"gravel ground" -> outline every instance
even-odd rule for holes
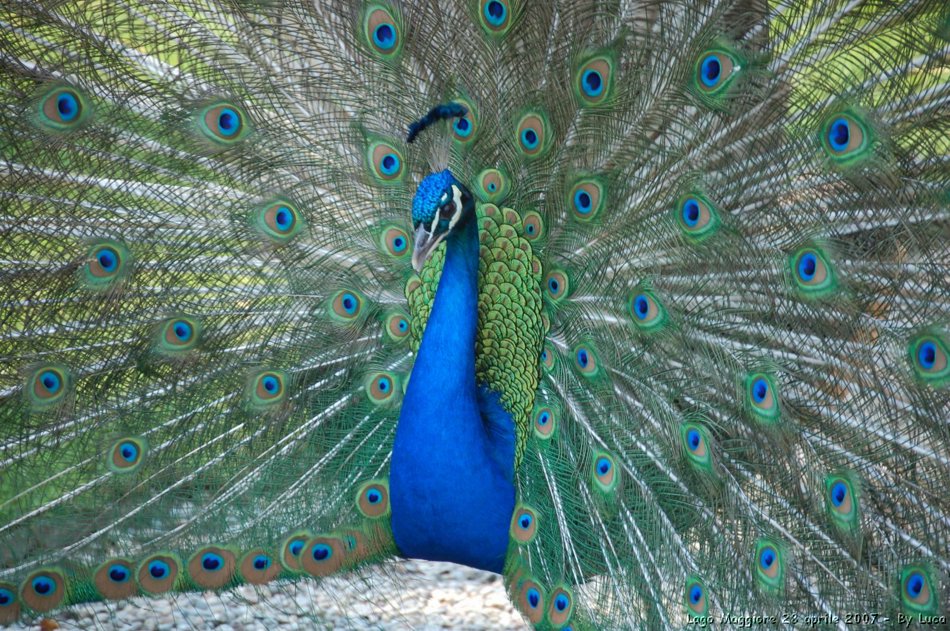
[[[64,630],[113,629],[124,631],[176,631],[210,629],[217,631],[274,631],[314,629],[409,629],[427,631],[446,629],[475,630],[523,630],[528,628],[510,603],[499,576],[448,563],[405,561],[388,564],[385,570],[368,571],[359,577],[331,578],[319,583],[307,580],[296,583],[275,584],[258,588],[246,585],[225,594],[190,593],[164,599],[137,599],[116,603],[99,603],[78,606],[48,617]],[[20,631],[40,629],[40,619],[28,625],[17,624],[10,628]]]

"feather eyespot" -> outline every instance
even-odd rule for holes
[[[277,244],[284,244],[293,239],[305,226],[304,218],[297,206],[285,198],[278,198],[256,209],[251,217],[251,222],[257,231],[264,237]]]
[[[522,583],[518,592],[516,603],[519,609],[528,619],[533,624],[538,624],[543,619],[545,612],[545,603],[544,592],[541,586],[536,582],[527,578]]]
[[[640,330],[647,331],[653,331],[659,329],[666,321],[667,314],[665,309],[652,292],[645,289],[642,289],[633,295],[629,304],[629,309],[632,316],[633,322]]]
[[[404,159],[402,154],[393,146],[386,142],[378,141],[371,144],[367,153],[367,160],[373,175],[381,184],[390,184],[400,181],[404,173]]]
[[[902,605],[905,612],[912,614],[934,614],[937,610],[938,606],[932,579],[929,570],[919,564],[902,567],[900,581],[900,593]]]
[[[687,580],[685,587],[685,602],[688,612],[692,616],[705,616],[708,611],[708,605],[705,586],[698,578],[691,578]]]
[[[574,184],[569,193],[569,202],[573,217],[578,220],[584,222],[593,220],[603,208],[605,197],[603,184],[595,179],[582,179]]]
[[[537,530],[537,519],[536,514],[532,509],[525,506],[520,506],[515,509],[512,518],[510,528],[511,537],[519,544],[527,544],[534,540]]]
[[[300,557],[312,535],[307,531],[299,531],[292,534],[286,538],[281,546],[280,560],[283,566],[287,569],[294,572],[299,572],[303,570],[300,564]]]
[[[330,303],[330,309],[332,317],[339,322],[344,323],[351,323],[359,318],[363,309],[363,299],[361,295],[353,290],[348,290],[344,289],[337,292],[332,299]]]
[[[110,451],[108,466],[115,473],[127,474],[137,470],[142,463],[147,453],[147,445],[144,440],[136,438],[124,438],[117,441],[112,447]]]
[[[0,583],[0,624],[10,624],[18,620],[20,615],[20,604],[17,595],[17,589],[15,585],[7,583]]]
[[[32,409],[37,411],[55,407],[64,402],[71,382],[71,375],[67,369],[56,365],[46,364],[34,368],[28,375],[25,386],[26,399]]]
[[[719,228],[719,219],[717,210],[706,197],[696,194],[692,194],[681,198],[677,208],[676,218],[686,238],[693,242],[701,242],[713,234]]]
[[[465,145],[475,139],[478,128],[478,118],[477,111],[469,100],[461,98],[457,98],[454,102],[465,108],[466,114],[454,120],[451,127],[454,140]]]
[[[394,395],[398,394],[398,386],[395,377],[392,373],[384,372],[380,372],[370,376],[366,383],[365,389],[371,402],[378,405],[389,403],[394,400]]]
[[[210,546],[196,552],[190,559],[187,565],[188,573],[193,582],[205,589],[220,589],[231,582],[236,568],[236,558],[233,552],[224,548],[214,546]]]
[[[759,540],[756,545],[754,567],[756,576],[761,586],[767,591],[775,593],[782,590],[784,583],[784,564],[783,555],[778,545],[768,540]]]
[[[543,236],[544,232],[544,223],[540,214],[535,211],[529,211],[524,214],[522,221],[522,228],[524,237],[530,241],[534,242]]]
[[[564,271],[555,269],[548,272],[544,282],[547,297],[552,303],[557,304],[561,303],[569,293],[570,287],[570,279]]]
[[[200,131],[205,138],[220,146],[226,147],[236,145],[250,134],[250,126],[248,122],[248,118],[243,109],[232,103],[221,102],[207,106],[200,111],[198,118],[198,126]]]
[[[689,422],[682,424],[680,432],[684,453],[688,462],[695,467],[703,471],[708,471],[712,465],[712,456],[710,440],[706,428],[696,423]]]
[[[547,149],[547,120],[545,116],[540,113],[534,112],[523,115],[516,128],[516,138],[518,148],[528,157],[535,157],[540,155]]]
[[[619,482],[619,475],[616,469],[614,458],[605,452],[600,452],[594,455],[591,472],[592,478],[597,488],[602,492],[609,493],[615,490]]]
[[[551,437],[556,428],[556,418],[552,409],[548,407],[542,407],[537,409],[534,415],[534,431],[537,436],[542,439],[546,439]]]
[[[400,228],[391,226],[385,229],[382,234],[381,245],[384,252],[397,259],[403,258],[409,253],[409,237],[407,233]]]
[[[788,265],[791,270],[796,289],[800,295],[806,298],[817,298],[826,296],[835,290],[837,282],[833,267],[824,251],[816,247],[808,246],[795,251],[788,259]]]
[[[91,245],[86,256],[86,262],[83,268],[83,275],[86,286],[92,289],[100,290],[111,286],[123,278],[128,273],[128,250],[118,243],[111,241],[105,241]]]
[[[936,387],[941,387],[950,382],[950,362],[948,362],[948,348],[944,337],[934,332],[926,332],[912,338],[908,346],[908,354],[911,365],[917,377],[923,382]]]
[[[842,113],[829,118],[824,125],[823,140],[823,145],[826,152],[831,159],[840,164],[846,164],[851,163],[865,156],[870,143],[870,135],[867,126],[857,115],[850,113]]]
[[[35,121],[42,127],[49,131],[56,132],[71,131],[77,129],[89,120],[92,107],[84,93],[71,87],[59,85],[49,89],[40,96],[35,114]]]
[[[300,556],[301,565],[306,572],[313,576],[324,577],[336,572],[342,565],[344,559],[345,547],[342,539],[336,536],[320,536],[309,541]]]
[[[738,66],[737,60],[729,53],[719,50],[711,50],[700,56],[696,65],[696,85],[703,93],[714,94],[719,92],[729,85]]]
[[[199,320],[183,316],[170,318],[160,325],[156,347],[159,352],[168,355],[180,354],[192,350],[197,346],[202,328]]]
[[[586,343],[577,346],[574,350],[574,367],[584,376],[590,378],[594,377],[600,374],[600,366],[598,357],[591,345]]]
[[[371,519],[376,519],[389,514],[390,508],[388,483],[384,480],[371,480],[362,484],[357,493],[357,507],[364,517]]]
[[[247,382],[245,396],[251,407],[263,409],[269,408],[286,400],[287,394],[287,376],[283,371],[269,370],[264,370],[251,373]]]
[[[170,554],[160,553],[147,558],[141,563],[137,572],[138,583],[142,590],[149,594],[160,594],[172,590],[176,585],[180,569],[180,563],[176,557]]]
[[[381,5],[373,5],[366,12],[366,16],[364,20],[364,35],[370,46],[371,50],[381,57],[387,59],[392,58],[400,52],[402,45],[402,31],[394,16],[388,8]]]
[[[573,597],[571,591],[565,586],[558,586],[553,589],[549,597],[549,602],[547,614],[547,618],[552,627],[558,629],[563,629],[571,618],[573,611]]]
[[[479,18],[484,29],[490,34],[496,35],[501,34],[507,31],[510,25],[511,13],[511,6],[509,0],[481,0],[480,5]]]
[[[550,372],[554,369],[556,361],[556,354],[553,345],[549,342],[545,342],[543,346],[540,358],[542,367],[546,372]]]
[[[748,406],[753,415],[762,421],[771,422],[777,420],[780,414],[779,397],[773,377],[763,373],[757,373],[747,376],[745,388]]]
[[[589,105],[597,105],[607,100],[612,90],[614,65],[613,60],[607,56],[598,56],[581,65],[575,75],[575,90],[582,104]]]
[[[245,582],[256,585],[260,585],[265,584],[276,578],[280,574],[281,568],[280,564],[276,563],[273,557],[262,549],[254,549],[247,552],[241,559],[238,565],[238,571]]]
[[[395,312],[388,315],[385,321],[385,326],[384,331],[389,339],[397,342],[406,340],[411,332],[411,325],[407,316],[400,312]]]
[[[65,589],[66,582],[62,573],[56,569],[49,568],[35,571],[26,578],[20,590],[20,595],[22,602],[35,611],[41,613],[49,611],[59,606],[64,600],[66,596]]]
[[[491,203],[499,203],[507,196],[509,189],[509,180],[505,173],[498,169],[493,168],[483,169],[474,179],[476,197],[482,202]]]
[[[99,594],[108,599],[115,600],[127,598],[136,594],[137,586],[133,578],[135,569],[131,562],[125,559],[112,559],[100,565],[93,575],[93,582]]]
[[[859,503],[854,484],[843,474],[828,476],[825,480],[825,497],[828,510],[835,524],[846,531],[855,530],[858,526]]]

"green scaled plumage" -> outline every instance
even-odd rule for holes
[[[8,0],[0,15],[0,624],[32,623],[65,607],[144,596],[174,599],[181,592],[268,586],[262,594],[312,588],[387,627],[418,626],[392,530],[389,475],[395,428],[440,278],[444,246],[413,274],[411,200],[422,176],[446,168],[475,195],[480,244],[476,378],[498,392],[516,427],[515,512],[503,535],[509,543],[502,586],[534,629],[668,629],[712,617],[724,628],[740,627],[747,615],[912,617],[938,625],[950,612],[950,167],[950,11],[938,0],[879,1],[493,0],[305,2],[286,0],[48,1]],[[439,103],[460,103],[468,111],[405,144],[406,127]],[[313,626],[332,626],[310,593],[295,600]],[[217,625],[210,611],[190,626]],[[481,628],[498,627],[485,606]]]

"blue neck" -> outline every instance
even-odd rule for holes
[[[402,554],[411,557],[455,562],[496,572],[502,571],[508,542],[509,524],[514,505],[514,488],[510,469],[500,465],[513,459],[513,431],[510,454],[499,456],[499,440],[490,431],[480,406],[475,371],[475,351],[477,324],[479,243],[476,217],[470,217],[467,223],[453,231],[447,239],[443,272],[403,403],[393,449],[390,479],[393,536]]]

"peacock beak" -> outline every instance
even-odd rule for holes
[[[420,224],[416,229],[414,237],[414,247],[412,257],[412,264],[413,268],[417,273],[421,272],[426,261],[445,236],[444,233],[436,236],[429,232],[424,224]]]

